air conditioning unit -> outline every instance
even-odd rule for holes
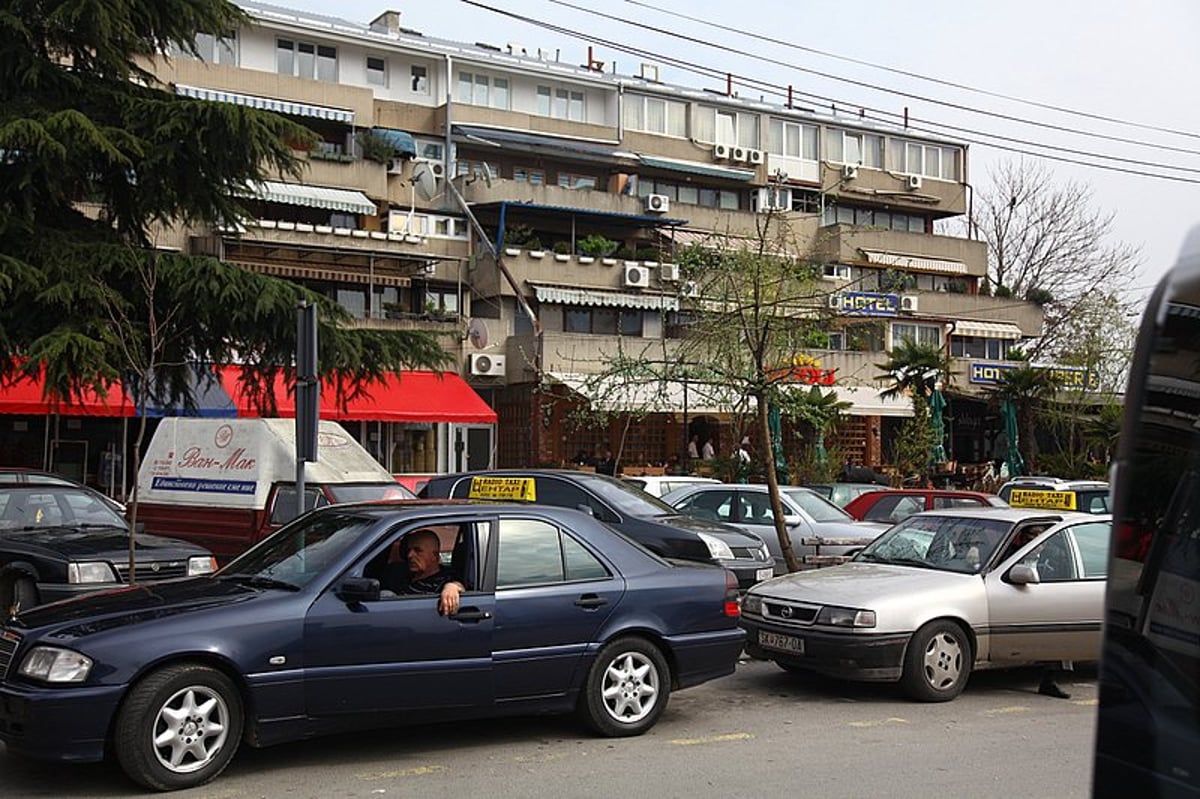
[[[732,149],[729,145],[718,143],[713,146],[713,154],[714,160],[726,160],[731,159]]]
[[[505,356],[481,353],[472,353],[470,362],[471,374],[475,376],[486,376],[490,377],[501,376],[505,375]]]
[[[415,159],[419,162],[427,164],[429,171],[435,179],[443,179],[445,176],[445,164],[442,160],[425,159]]]
[[[764,163],[765,157],[763,151],[755,149],[747,149],[747,161],[753,165],[759,165]]]
[[[912,295],[902,295],[900,298],[900,308],[902,311],[913,312],[917,312],[919,305],[919,300],[918,296]]]
[[[387,173],[393,175],[401,175],[404,171],[405,159],[393,158],[388,161]]]
[[[647,267],[635,264],[626,264],[624,274],[624,286],[643,288],[648,287],[650,282],[650,271]]]
[[[845,180],[851,180],[857,178],[859,169],[858,165],[854,164],[843,164],[841,170],[841,177]]]
[[[690,280],[683,283],[680,288],[680,294],[682,297],[693,298],[698,297],[700,293],[698,282]]]
[[[659,268],[659,278],[660,282],[678,282],[680,278],[680,269],[678,264],[670,263],[662,263]]]
[[[737,146],[731,148],[730,159],[737,162],[743,162],[747,161],[748,155],[748,148]]]
[[[908,175],[906,179],[906,187],[910,190],[918,190],[922,188],[923,182],[922,176],[918,175]]]
[[[667,195],[653,194],[645,195],[644,202],[644,207],[647,212],[656,213],[665,213],[669,211],[670,203],[670,199]]]

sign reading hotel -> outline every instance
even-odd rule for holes
[[[1098,376],[1084,367],[1065,366],[1035,365],[1036,369],[1049,372],[1055,379],[1060,387],[1066,389],[1099,390]],[[1018,368],[1018,365],[1010,363],[974,362],[970,364],[969,382],[973,384],[994,385],[999,383],[1004,372]]]
[[[841,314],[859,316],[898,316],[900,304],[900,295],[866,292],[841,292],[829,296],[830,307]]]

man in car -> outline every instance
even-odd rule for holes
[[[389,563],[382,580],[383,587],[398,595],[439,594],[438,613],[448,616],[454,614],[459,608],[461,594],[465,586],[448,567],[442,565],[440,559],[440,538],[434,530],[424,528],[413,531],[404,537],[402,549],[406,554],[405,560]]]

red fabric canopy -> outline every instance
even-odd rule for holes
[[[79,396],[72,396],[69,400],[55,401],[48,400],[45,395],[45,385],[40,375],[36,380],[22,377],[14,381],[0,384],[0,413],[18,415],[44,415],[56,413],[67,416],[132,417],[136,415],[136,407],[121,385],[112,385],[104,397],[91,390],[83,390]]]
[[[387,375],[383,382],[370,384],[364,395],[348,402],[344,410],[337,401],[333,384],[327,380],[321,384],[320,418],[341,421],[496,423],[497,415],[458,374],[420,371],[407,371]],[[248,400],[241,384],[242,369],[237,366],[224,366],[217,369],[223,387],[236,404],[239,417],[245,418],[259,415]],[[279,417],[295,417],[295,398],[291,386],[285,384],[282,375],[277,375],[273,388]]]

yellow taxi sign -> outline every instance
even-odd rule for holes
[[[1076,510],[1076,493],[1072,491],[1058,491],[1038,489],[1013,489],[1008,502],[1010,506],[1015,507],[1061,510]]]
[[[468,495],[469,499],[520,501],[536,502],[535,478],[530,477],[489,477],[477,476],[472,478]]]

